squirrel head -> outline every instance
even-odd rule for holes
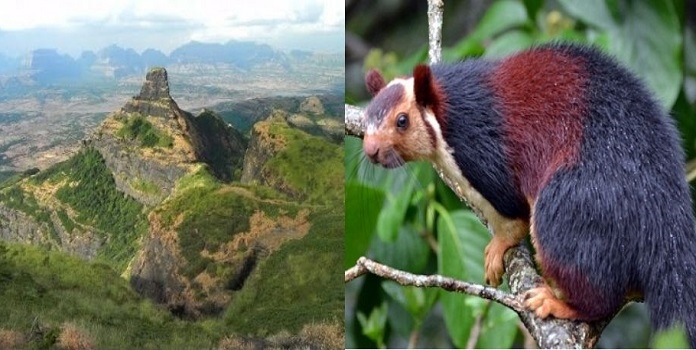
[[[417,65],[414,70],[412,77],[394,79],[387,85],[381,74],[375,70],[370,70],[365,77],[366,87],[373,97],[364,114],[364,123],[366,127],[363,143],[364,152],[373,163],[378,163],[387,168],[393,168],[403,165],[406,161],[427,160],[432,160],[436,150],[438,135],[443,128],[441,120],[444,120],[444,97],[439,86],[433,76],[430,67],[426,65]]]

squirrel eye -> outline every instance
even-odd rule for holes
[[[397,117],[396,124],[397,128],[404,130],[405,129],[408,127],[408,116],[404,113],[400,113]]]

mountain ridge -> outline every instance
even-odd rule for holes
[[[34,49],[23,57],[11,58],[0,54],[0,72],[9,75],[27,73],[35,81],[42,84],[70,81],[88,77],[98,77],[118,79],[144,73],[148,69],[155,66],[166,66],[172,64],[186,65],[205,64],[226,64],[244,71],[257,67],[272,65],[276,66],[287,72],[293,71],[294,62],[306,61],[317,58],[321,62],[327,54],[303,50],[284,51],[275,49],[269,45],[250,41],[231,40],[225,43],[214,43],[191,41],[176,48],[168,55],[154,48],[148,48],[139,53],[133,49],[112,44],[96,51],[86,50],[76,57],[61,53],[58,49],[48,48]]]

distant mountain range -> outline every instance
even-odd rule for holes
[[[44,84],[70,81],[89,78],[105,78],[118,79],[130,76],[141,75],[153,66],[165,66],[173,64],[222,64],[231,66],[244,71],[259,66],[275,65],[291,72],[295,62],[316,59],[327,61],[324,55],[308,51],[296,50],[285,52],[277,50],[268,45],[249,41],[232,41],[223,44],[192,41],[174,50],[168,56],[156,49],[147,49],[140,54],[131,48],[123,48],[116,45],[110,45],[96,52],[86,51],[76,58],[60,53],[55,49],[36,49],[25,56],[16,58],[0,55],[0,76],[11,77],[21,76],[30,78],[35,83]],[[340,57],[329,58],[337,61]]]

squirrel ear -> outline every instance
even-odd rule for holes
[[[444,126],[446,122],[444,114],[445,112],[445,95],[434,78],[430,66],[423,64],[419,64],[414,69],[413,75],[414,83],[414,93],[417,104],[423,107],[429,107],[434,113],[441,126]]]
[[[419,64],[414,69],[413,75],[414,79],[414,92],[417,103],[424,107],[430,107],[434,110],[437,110],[439,102],[439,96],[437,89],[430,67],[424,64]]]
[[[375,69],[370,69],[367,73],[365,77],[365,81],[366,85],[368,91],[373,97],[376,96],[379,91],[383,89],[386,85],[385,81],[381,74]]]

